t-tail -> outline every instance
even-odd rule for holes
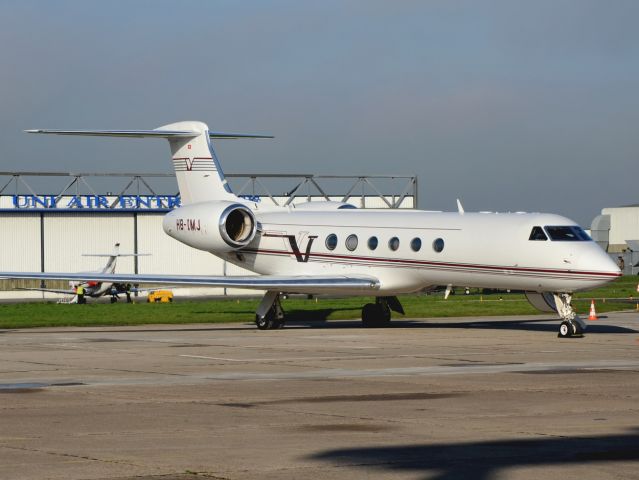
[[[106,264],[99,273],[111,274],[115,273],[117,262],[118,257],[131,257],[148,256],[151,254],[129,253],[120,253],[120,243],[116,243],[113,250],[111,254],[82,254],[82,256],[91,257],[107,257],[108,259]]]
[[[119,257],[119,250],[120,244],[116,242],[114,249],[112,253],[109,257],[107,263],[103,269],[101,273],[114,273],[115,271],[118,255]]]
[[[117,261],[118,256],[124,256],[135,255],[133,254],[128,254],[124,255],[119,253],[120,243],[116,243],[113,250],[111,254],[82,254],[82,256],[89,257],[107,257],[108,259],[106,264],[100,271],[100,273],[109,273],[111,274],[115,272]]]
[[[269,135],[243,134],[210,132],[208,127],[205,123],[196,121],[184,121],[163,126],[153,130],[51,130],[45,129],[25,130],[30,133],[87,136],[122,137],[137,138],[164,138],[168,140],[171,148],[172,158],[181,198],[182,205],[209,201],[217,201],[221,200],[236,201],[238,197],[233,194],[225,178],[212,143],[211,139],[270,138],[274,138]]]

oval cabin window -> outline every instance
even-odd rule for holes
[[[346,247],[349,251],[353,251],[357,248],[358,244],[358,239],[357,235],[353,234],[352,234],[347,237],[346,242]]]
[[[334,234],[330,234],[326,239],[325,244],[327,249],[332,251],[336,248],[338,241],[337,236]]]

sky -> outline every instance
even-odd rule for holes
[[[149,129],[180,120],[203,120],[214,131],[271,133],[275,140],[219,142],[215,147],[226,173],[310,173],[331,175],[416,174],[419,179],[419,207],[432,210],[456,210],[455,198],[460,198],[466,211],[539,211],[563,214],[587,227],[603,207],[638,203],[637,170],[639,155],[639,2],[633,0],[375,1],[214,1],[65,1],[0,0],[0,170],[171,172],[168,148],[164,141],[36,136],[20,133],[29,128],[94,129]]]

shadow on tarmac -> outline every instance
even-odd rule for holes
[[[628,462],[639,461],[639,428],[634,428],[625,434],[578,437],[558,437],[424,445],[416,444],[381,447],[350,448],[329,450],[311,455],[307,459],[326,462],[336,466],[360,467],[370,472],[376,470],[390,472],[422,472],[429,478],[440,480],[468,479],[488,480],[503,476],[503,470],[519,467],[534,467],[571,465],[602,464],[608,462]]]
[[[559,325],[559,320],[555,318],[512,320],[499,320],[497,316],[494,320],[477,320],[469,316],[468,320],[460,320],[453,322],[437,321],[440,319],[416,320],[408,319],[404,320],[400,318],[392,320],[389,328],[460,329],[513,330],[547,332],[557,332]],[[287,319],[287,326],[314,328],[361,328],[361,320],[353,320],[310,321],[300,316],[292,319]],[[639,333],[639,331],[631,328],[613,325],[588,322],[586,333]]]
[[[392,320],[389,328],[456,329],[532,331],[537,332],[558,332],[559,321],[556,317],[514,320],[497,317],[493,320],[478,320],[472,317],[447,323],[446,318],[418,319],[403,319],[399,317]],[[336,310],[330,309],[311,310],[313,311],[297,310],[286,311],[286,326],[296,328],[321,329],[333,329],[362,328],[361,320],[326,320]],[[252,321],[247,323],[226,325],[222,324],[204,324],[200,327],[178,325],[160,327],[153,325],[133,327],[112,327],[96,328],[89,331],[94,333],[141,332],[182,332],[213,331],[235,331],[252,330],[256,328]],[[639,330],[621,326],[606,324],[602,324],[590,321],[585,333],[608,334],[631,333],[639,333]],[[65,333],[87,333],[86,329],[78,330],[65,329]],[[12,329],[0,330],[0,333],[9,333]],[[36,330],[28,333],[50,333]],[[349,310],[359,310],[359,308],[353,308]]]

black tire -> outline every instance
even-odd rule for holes
[[[362,323],[365,328],[381,328],[389,326],[390,322],[390,310],[379,303],[374,304],[372,303],[367,303],[362,310]]]
[[[284,326],[284,319],[275,319],[275,317],[272,321],[272,324],[271,329],[282,329]]]
[[[256,314],[256,319],[255,321],[257,328],[261,330],[265,330],[278,329],[283,327],[284,321],[283,319],[277,319],[274,310],[270,309],[264,317],[260,317]]]
[[[572,336],[574,331],[573,327],[570,322],[566,321],[562,321],[560,325],[559,332],[558,336],[561,338],[567,338]]]
[[[272,319],[269,318],[269,314],[267,312],[267,315],[263,317],[256,315],[255,323],[258,329],[261,330],[268,330],[272,328],[272,323],[273,325]]]
[[[370,303],[365,304],[362,310],[362,323],[365,328],[370,328],[375,327],[375,321],[377,314],[378,310],[376,304]]]

